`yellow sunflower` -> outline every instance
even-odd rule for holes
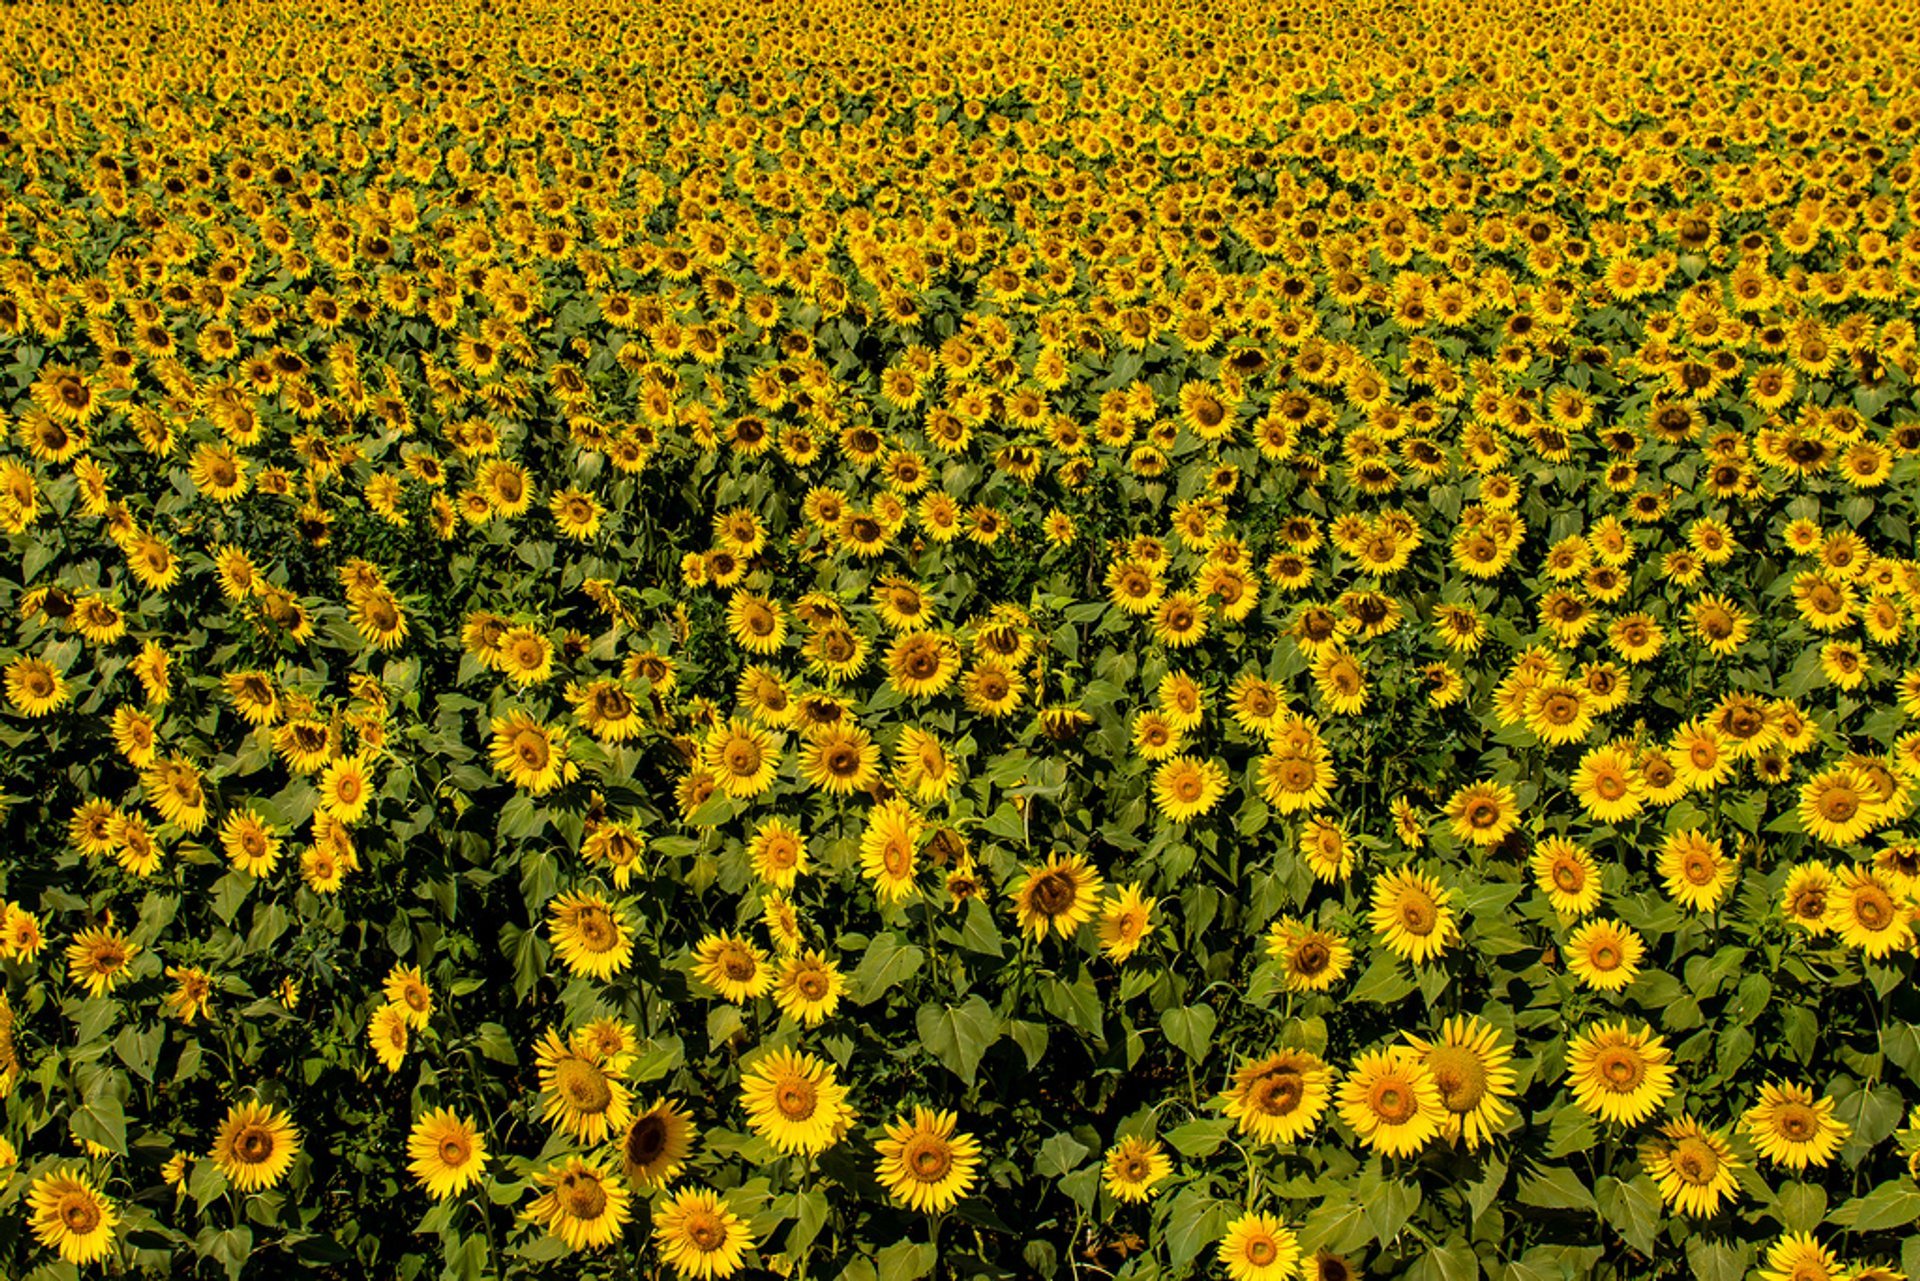
[[[1440,1118],[1441,1135],[1454,1142],[1463,1140],[1470,1151],[1492,1140],[1496,1129],[1513,1114],[1507,1100],[1514,1097],[1517,1075],[1510,1065],[1511,1051],[1497,1030],[1478,1016],[1453,1016],[1443,1021],[1440,1037],[1430,1042],[1410,1034],[1406,1036],[1432,1077],[1444,1111]]]
[[[535,1183],[546,1190],[530,1202],[522,1214],[576,1252],[606,1246],[618,1240],[629,1217],[630,1195],[620,1176],[604,1169],[597,1161],[570,1154],[537,1174]]]
[[[1726,1140],[1724,1132],[1707,1130],[1691,1117],[1684,1116],[1661,1127],[1658,1137],[1641,1146],[1641,1158],[1658,1187],[1663,1203],[1689,1216],[1706,1217],[1714,1213],[1722,1202],[1737,1198],[1736,1172],[1742,1164]]]
[[[1139,1204],[1148,1200],[1156,1193],[1155,1185],[1172,1175],[1172,1163],[1159,1139],[1130,1136],[1120,1140],[1108,1150],[1103,1162],[1105,1187],[1117,1200]]]
[[[104,1259],[111,1251],[120,1217],[114,1204],[94,1185],[83,1168],[55,1166],[36,1178],[29,1188],[27,1198],[34,1237],[42,1245],[54,1250],[69,1264],[84,1265]]]
[[[1360,1055],[1339,1090],[1339,1114],[1372,1149],[1390,1156],[1411,1156],[1442,1131],[1443,1119],[1451,1115],[1444,1107],[1435,1080],[1420,1055],[1401,1047],[1391,1047]]]
[[[210,1157],[233,1185],[244,1192],[264,1190],[279,1184],[299,1151],[299,1135],[289,1116],[272,1106],[260,1102],[231,1105],[216,1135]]]
[[[435,1199],[442,1200],[458,1195],[481,1179],[488,1156],[482,1134],[477,1125],[447,1107],[426,1112],[415,1124],[408,1137],[409,1172]]]
[[[1089,866],[1086,857],[1078,852],[1066,855],[1055,852],[1040,866],[1027,868],[1009,892],[1015,902],[1018,921],[1023,932],[1042,940],[1050,931],[1063,938],[1070,937],[1080,925],[1093,917],[1104,884],[1099,871]]]
[[[1673,1094],[1676,1073],[1670,1062],[1671,1054],[1663,1039],[1649,1030],[1634,1032],[1625,1020],[1615,1025],[1598,1024],[1576,1035],[1567,1048],[1567,1076],[1577,1105],[1585,1112],[1604,1120],[1633,1126],[1656,1112]]]
[[[631,964],[634,939],[618,906],[598,894],[570,891],[557,896],[548,903],[549,929],[555,951],[571,973],[608,981]]]
[[[743,1075],[741,1089],[751,1128],[782,1152],[815,1156],[834,1145],[848,1118],[845,1088],[837,1083],[832,1065],[810,1055],[781,1047],[761,1057]]]
[[[956,1131],[957,1116],[952,1112],[915,1106],[911,1120],[902,1115],[886,1126],[886,1137],[877,1142],[879,1179],[891,1198],[913,1210],[939,1214],[947,1210],[974,1186],[980,1161],[980,1147],[971,1135]]]
[[[1439,956],[1459,938],[1455,914],[1450,906],[1452,891],[1443,888],[1435,878],[1403,867],[1380,878],[1373,888],[1369,921],[1389,950],[1418,964]]]
[[[624,1173],[633,1186],[643,1188],[664,1185],[676,1176],[691,1154],[695,1137],[690,1117],[671,1099],[662,1099],[635,1113],[618,1140]]]
[[[1835,1103],[1831,1098],[1816,1098],[1811,1087],[1789,1083],[1766,1083],[1757,1102],[1745,1112],[1741,1122],[1759,1155],[1789,1169],[1824,1168],[1852,1133],[1850,1126],[1834,1117]]]
[[[699,1188],[663,1198],[656,1204],[653,1215],[653,1238],[663,1258],[683,1277],[701,1281],[732,1276],[742,1268],[745,1253],[755,1245],[750,1229],[716,1193]]]
[[[1299,1274],[1301,1253],[1296,1235],[1277,1219],[1265,1214],[1248,1212],[1231,1223],[1217,1247],[1217,1257],[1232,1281],[1293,1281]]]
[[[1330,1101],[1333,1075],[1329,1067],[1310,1051],[1284,1048],[1262,1058],[1245,1062],[1234,1072],[1231,1084],[1218,1099],[1226,1115],[1236,1121],[1240,1131],[1261,1142],[1275,1144],[1294,1143],[1313,1130]]]

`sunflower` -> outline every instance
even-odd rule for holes
[[[9,663],[4,670],[4,683],[9,700],[17,711],[28,718],[45,716],[65,705],[71,696],[71,690],[64,678],[52,665],[39,658],[21,656]]]
[[[1513,1112],[1506,1100],[1514,1098],[1517,1075],[1510,1065],[1511,1051],[1495,1028],[1477,1016],[1451,1016],[1442,1025],[1440,1037],[1432,1043],[1410,1034],[1405,1034],[1432,1077],[1444,1111],[1440,1118],[1441,1135],[1452,1141],[1464,1140],[1470,1151],[1491,1140],[1495,1131]]]
[[[811,733],[801,751],[799,764],[802,776],[810,785],[836,795],[846,795],[871,785],[878,773],[880,753],[864,730],[850,724],[824,727]]]
[[[886,1125],[886,1136],[875,1144],[880,1158],[876,1174],[891,1198],[913,1210],[935,1214],[945,1212],[975,1185],[980,1157],[979,1145],[971,1135],[956,1131],[957,1116],[952,1112],[915,1106],[911,1121],[903,1115]]]
[[[1728,858],[1720,841],[1707,837],[1697,829],[1683,829],[1668,833],[1662,842],[1656,865],[1667,893],[1685,908],[1694,911],[1712,911],[1727,897],[1738,874],[1737,857]]]
[[[1370,694],[1365,672],[1358,659],[1343,647],[1333,646],[1314,657],[1312,671],[1317,689],[1328,710],[1338,715],[1356,715],[1366,707]]]
[[[594,738],[606,743],[624,743],[638,737],[647,724],[639,703],[620,680],[598,679],[583,686],[569,682],[564,694],[574,710],[574,715]]]
[[[775,977],[764,953],[747,940],[731,933],[709,933],[695,948],[694,975],[725,999],[737,1003],[763,996],[771,989]]]
[[[369,1018],[368,1038],[377,1058],[389,1073],[399,1072],[409,1046],[409,1027],[405,1008],[391,1003],[386,1003],[377,1008]]]
[[[1263,799],[1279,813],[1286,814],[1318,808],[1330,799],[1336,775],[1330,758],[1316,746],[1303,750],[1273,752],[1259,758],[1256,775]]]
[[[1723,1200],[1732,1200],[1738,1194],[1735,1173],[1742,1165],[1727,1142],[1724,1133],[1707,1130],[1691,1117],[1684,1116],[1661,1127],[1658,1137],[1641,1147],[1641,1156],[1649,1175],[1656,1181],[1663,1203],[1689,1216],[1704,1217],[1714,1214]]]
[[[1619,921],[1600,919],[1582,924],[1567,941],[1566,948],[1569,969],[1586,986],[1597,991],[1616,992],[1623,990],[1637,976],[1639,963],[1645,952],[1644,943],[1639,934]]]
[[[1325,991],[1341,980],[1352,966],[1354,955],[1347,937],[1339,932],[1309,926],[1291,917],[1283,917],[1270,928],[1267,935],[1267,952],[1280,964],[1288,990],[1299,992]]]
[[[899,636],[889,648],[885,659],[889,683],[907,698],[928,698],[939,694],[951,684],[959,670],[961,656],[958,644],[948,634],[932,631],[910,631]]]
[[[542,1119],[557,1123],[581,1143],[597,1144],[623,1129],[632,1120],[630,1092],[613,1069],[613,1063],[596,1053],[582,1053],[562,1041],[556,1031],[548,1029],[535,1047],[542,1102]]]
[[[1452,831],[1459,839],[1481,847],[1492,847],[1502,840],[1518,825],[1519,807],[1513,791],[1501,783],[1476,783],[1464,786],[1456,791],[1448,802],[1445,812],[1451,820]]]
[[[1880,815],[1873,799],[1874,792],[1868,780],[1850,766],[1842,765],[1824,771],[1808,779],[1800,788],[1797,815],[1808,833],[1827,844],[1842,846],[1859,841],[1879,825]]]
[[[1602,891],[1600,873],[1588,851],[1563,837],[1549,837],[1538,842],[1530,859],[1530,865],[1536,885],[1546,896],[1557,914],[1568,918],[1586,915],[1598,906]]]
[[[1789,1169],[1825,1168],[1852,1132],[1849,1126],[1834,1117],[1835,1103],[1831,1098],[1816,1098],[1812,1089],[1804,1085],[1770,1083],[1763,1085],[1759,1099],[1743,1116],[1742,1123],[1759,1155]]]
[[[633,1187],[644,1188],[665,1185],[677,1175],[691,1153],[695,1137],[690,1117],[671,1099],[661,1099],[635,1114],[618,1139],[624,1173]]]
[[[549,927],[554,949],[571,973],[608,981],[631,964],[634,940],[626,921],[617,906],[598,894],[567,891],[548,903]]]
[[[789,955],[782,960],[773,989],[774,1000],[782,1011],[806,1027],[813,1027],[834,1014],[846,989],[845,978],[829,957],[816,949]]]
[[[1626,747],[1609,744],[1584,754],[1571,780],[1574,796],[1585,812],[1599,823],[1620,823],[1640,813],[1646,802],[1645,789],[1636,766],[1634,753]]]
[[[281,844],[279,836],[261,815],[250,809],[232,811],[220,827],[220,842],[222,850],[236,869],[250,876],[260,878],[269,875],[277,865]]]
[[[1166,760],[1154,771],[1152,794],[1156,808],[1167,818],[1176,822],[1187,822],[1208,812],[1217,804],[1226,790],[1228,779],[1225,769],[1218,762],[1182,754]]]
[[[1298,839],[1299,853],[1317,880],[1329,883],[1343,883],[1350,878],[1355,866],[1355,846],[1345,828],[1336,821],[1316,814],[1302,824]]]
[[[111,1252],[120,1218],[114,1203],[95,1187],[83,1168],[54,1166],[34,1180],[28,1191],[29,1220],[36,1240],[43,1246],[53,1249],[69,1264],[80,1265],[101,1261]]]
[[[1390,1156],[1412,1156],[1430,1139],[1441,1133],[1444,1109],[1434,1077],[1418,1055],[1399,1046],[1360,1055],[1339,1090],[1339,1114],[1372,1149]]]
[[[1832,1251],[1823,1246],[1809,1233],[1788,1233],[1768,1248],[1762,1261],[1764,1266],[1757,1273],[1758,1281],[1841,1281],[1850,1275]]]
[[[1104,1158],[1104,1182],[1107,1189],[1116,1199],[1131,1203],[1143,1203],[1155,1194],[1155,1185],[1172,1174],[1172,1163],[1158,1138],[1128,1136],[1120,1140],[1109,1149]]]
[[[619,1238],[629,1216],[630,1194],[619,1176],[605,1169],[596,1161],[571,1154],[540,1172],[534,1181],[546,1190],[529,1203],[522,1215],[577,1252],[609,1245]]]
[[[743,1099],[751,1128],[782,1153],[815,1156],[833,1146],[849,1117],[845,1088],[837,1083],[832,1065],[810,1055],[783,1048],[767,1053],[744,1072],[742,1080]]]
[[[798,877],[809,869],[807,842],[797,828],[783,819],[773,818],[761,824],[748,845],[748,851],[755,874],[765,883],[780,891],[792,891]]]
[[[232,1184],[244,1192],[259,1191],[275,1186],[282,1180],[299,1150],[299,1135],[289,1116],[270,1105],[257,1102],[231,1105],[216,1135],[210,1157]]]
[[[408,1137],[409,1172],[437,1201],[456,1196],[482,1178],[488,1155],[482,1135],[477,1125],[446,1107],[425,1113],[415,1124]]]
[[[1235,1070],[1232,1082],[1218,1099],[1226,1115],[1237,1122],[1239,1130],[1260,1142],[1278,1144],[1296,1142],[1314,1129],[1331,1098],[1332,1073],[1328,1066],[1310,1051],[1285,1048],[1259,1059],[1248,1061]]]
[[[544,725],[523,711],[516,710],[503,717],[496,717],[491,720],[492,736],[489,752],[494,769],[516,787],[535,796],[543,796],[578,776],[578,765],[568,757],[565,731],[558,727]]]
[[[1671,1054],[1663,1039],[1649,1030],[1633,1031],[1624,1019],[1616,1025],[1596,1024],[1574,1037],[1568,1047],[1567,1075],[1577,1105],[1591,1116],[1628,1125],[1636,1125],[1657,1111],[1673,1093],[1676,1070],[1670,1064]]]
[[[357,823],[365,814],[373,798],[370,764],[366,752],[340,758],[326,765],[319,782],[320,808],[331,817],[345,824]]]
[[[1098,870],[1089,865],[1085,856],[1077,852],[1064,856],[1056,851],[1042,865],[1025,869],[1021,878],[1009,891],[1015,902],[1018,921],[1023,932],[1041,940],[1051,931],[1063,938],[1070,937],[1080,925],[1094,916],[1104,882]]]
[[[653,1212],[653,1237],[663,1259],[674,1267],[682,1278],[708,1279],[730,1277],[741,1269],[745,1253],[755,1245],[750,1229],[715,1192],[695,1188],[658,1201]]]
[[[81,930],[66,949],[69,976],[75,982],[84,986],[93,998],[108,994],[124,979],[127,968],[142,948],[124,933],[109,925]]]
[[[1123,963],[1131,958],[1154,929],[1152,914],[1158,900],[1144,895],[1139,882],[1122,885],[1117,896],[1108,899],[1102,907],[1097,929],[1102,951],[1115,962]]]
[[[860,842],[861,873],[874,883],[877,895],[886,903],[897,902],[914,892],[917,869],[915,854],[923,828],[920,815],[905,799],[896,796],[877,804],[869,811]]]
[[[1374,884],[1369,920],[1373,928],[1391,951],[1416,963],[1423,963],[1442,954],[1459,937],[1455,914],[1449,905],[1453,894],[1432,877],[1403,867],[1384,876]]]
[[[1232,1222],[1217,1247],[1217,1257],[1232,1281],[1293,1281],[1299,1275],[1301,1253],[1296,1235],[1275,1217],[1250,1211]]]
[[[1810,936],[1817,937],[1831,931],[1827,911],[1835,886],[1832,869],[1818,860],[1792,866],[1781,894],[1781,909],[1786,920]]]
[[[1913,946],[1915,935],[1911,896],[1889,884],[1887,878],[1868,865],[1857,865],[1841,868],[1827,897],[1825,924],[1848,946],[1860,948],[1866,957],[1878,959]]]

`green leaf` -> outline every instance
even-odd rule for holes
[[[903,1240],[878,1252],[875,1258],[879,1281],[916,1281],[933,1273],[937,1257],[932,1245]]]
[[[1375,1240],[1384,1244],[1394,1239],[1421,1203],[1419,1188],[1388,1178],[1364,1198],[1367,1221]]]
[[[1188,1122],[1165,1132],[1162,1137],[1182,1155],[1194,1159],[1204,1158],[1213,1154],[1225,1141],[1234,1123],[1228,1118],[1220,1117]]]
[[[978,1066],[986,1051],[1000,1036],[1002,1028],[999,1016],[980,996],[974,995],[957,1007],[922,1006],[917,1013],[916,1025],[922,1044],[969,1087],[974,1084]]]
[[[867,1005],[874,1002],[896,984],[903,982],[919,969],[924,960],[924,953],[916,946],[907,943],[896,933],[888,932],[876,936],[869,942],[860,962],[850,977],[851,994],[856,1004]]]
[[[1601,1177],[1595,1185],[1595,1196],[1603,1219],[1616,1229],[1632,1248],[1644,1255],[1652,1255],[1660,1221],[1661,1204],[1657,1186],[1643,1173],[1628,1183],[1610,1175]]]
[[[1373,1232],[1363,1206],[1352,1200],[1339,1201],[1329,1198],[1307,1217],[1298,1234],[1298,1240],[1304,1253],[1323,1249],[1336,1253],[1345,1253],[1361,1248],[1373,1240]]]
[[[1348,1001],[1387,1004],[1399,1001],[1415,991],[1417,984],[1406,974],[1406,967],[1392,954],[1383,950],[1377,954],[1373,962],[1357,981],[1347,995]]]
[[[1042,1003],[1049,1013],[1098,1039],[1104,1039],[1103,1008],[1090,974],[1083,973],[1076,982],[1069,984],[1057,978],[1047,980],[1040,988]]]
[[[1564,1167],[1546,1167],[1522,1178],[1517,1193],[1519,1201],[1523,1204],[1545,1209],[1565,1209],[1595,1212],[1598,1208],[1593,1195],[1572,1171]]]
[[[1470,1223],[1477,1223],[1500,1193],[1505,1183],[1509,1167],[1506,1159],[1489,1155],[1485,1160],[1482,1176],[1467,1186],[1466,1195],[1471,1217]]]
[[[1858,1232],[1882,1231],[1906,1227],[1920,1219],[1920,1190],[1911,1179],[1897,1178],[1884,1183],[1865,1195],[1845,1202],[1828,1216],[1828,1223]]]
[[[1688,1262],[1697,1281],[1742,1281],[1746,1277],[1748,1249],[1696,1234],[1687,1238],[1686,1249]]]
[[[1169,1041],[1197,1063],[1205,1060],[1217,1022],[1217,1015],[1210,1006],[1202,1005],[1169,1008],[1162,1014],[1161,1024]]]
[[[1815,1184],[1795,1183],[1785,1185],[1779,1190],[1773,1212],[1782,1225],[1783,1231],[1791,1233],[1810,1233],[1824,1221],[1828,1204],[1828,1197],[1825,1189]]]
[[[1040,1145],[1035,1167],[1038,1172],[1049,1177],[1060,1177],[1077,1168],[1091,1150],[1069,1133],[1063,1131],[1055,1134]]]
[[[73,1112],[70,1120],[71,1130],[75,1138],[95,1142],[122,1156],[126,1155],[126,1125],[122,1101],[108,1088],[104,1088]]]
[[[1164,1230],[1170,1265],[1176,1275],[1180,1275],[1201,1251],[1219,1240],[1230,1220],[1230,1207],[1200,1189],[1190,1187],[1177,1194],[1168,1208]]]
[[[1556,1158],[1587,1150],[1597,1141],[1592,1118],[1576,1106],[1568,1105],[1562,1107],[1554,1116],[1549,1126],[1546,1154]]]

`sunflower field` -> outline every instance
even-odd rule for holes
[[[0,1277],[607,1279],[1439,1281],[1893,1281],[1920,1273],[1920,334],[1920,52],[1910,14],[1887,1],[993,0],[152,0],[21,0],[0,18]]]

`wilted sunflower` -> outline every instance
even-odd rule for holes
[[[1372,1149],[1390,1156],[1411,1156],[1442,1131],[1443,1118],[1453,1115],[1445,1110],[1431,1072],[1418,1054],[1402,1047],[1391,1047],[1359,1055],[1339,1091],[1339,1114]]]
[[[1122,1138],[1108,1150],[1103,1161],[1104,1185],[1117,1200],[1134,1203],[1145,1202],[1155,1194],[1155,1185],[1171,1175],[1172,1163],[1159,1139],[1137,1136]]]
[[[1675,1078],[1670,1052],[1662,1038],[1646,1030],[1635,1033],[1624,1019],[1616,1025],[1596,1024],[1574,1037],[1568,1047],[1567,1072],[1576,1103],[1591,1116],[1628,1125],[1636,1125],[1657,1111],[1672,1095]]]
[[[1328,1066],[1310,1051],[1287,1048],[1242,1064],[1234,1073],[1231,1083],[1218,1099],[1227,1116],[1236,1121],[1240,1131],[1263,1143],[1295,1143],[1314,1128],[1330,1100],[1333,1075]]]
[[[602,1168],[597,1162],[572,1154],[553,1164],[536,1176],[535,1182],[546,1190],[529,1203],[522,1215],[577,1252],[607,1245],[618,1239],[629,1217],[630,1196],[620,1177]]]
[[[750,1229],[715,1192],[695,1188],[663,1199],[656,1203],[653,1215],[653,1238],[663,1258],[684,1278],[694,1278],[698,1281],[728,1277],[741,1270],[745,1253],[755,1245]]]
[[[751,1128],[783,1153],[818,1155],[836,1143],[849,1116],[845,1103],[846,1091],[837,1081],[832,1065],[809,1054],[781,1048],[764,1055],[742,1074],[743,1099]]]
[[[1690,1117],[1684,1116],[1661,1127],[1658,1137],[1641,1146],[1641,1156],[1649,1174],[1657,1184],[1663,1203],[1691,1216],[1705,1217],[1714,1213],[1723,1201],[1737,1197],[1736,1171],[1743,1165],[1727,1142],[1724,1132],[1707,1130]]]
[[[608,981],[631,964],[634,940],[617,905],[597,894],[571,891],[556,896],[548,905],[550,935],[555,951],[571,973]]]
[[[28,1189],[27,1199],[34,1238],[43,1246],[55,1250],[68,1264],[81,1265],[100,1261],[111,1252],[120,1217],[114,1204],[94,1185],[83,1168],[54,1166],[39,1176]]]
[[[244,1192],[263,1190],[279,1184],[299,1151],[299,1134],[287,1115],[271,1105],[256,1103],[232,1104],[219,1129],[209,1156],[232,1184]]]
[[[1042,940],[1050,931],[1064,938],[1069,937],[1095,913],[1104,881],[1097,869],[1090,867],[1084,854],[1077,852],[1065,855],[1055,852],[1040,866],[1028,868],[1009,891],[1015,902],[1018,921],[1023,932]]]
[[[478,1125],[447,1107],[426,1112],[415,1124],[408,1137],[409,1172],[435,1199],[442,1200],[459,1194],[482,1178],[488,1154]]]
[[[915,1106],[911,1120],[902,1115],[886,1126],[886,1136],[875,1144],[880,1158],[876,1174],[891,1198],[913,1210],[929,1213],[943,1213],[971,1189],[976,1180],[981,1150],[972,1135],[956,1131],[957,1115],[952,1112]]]

